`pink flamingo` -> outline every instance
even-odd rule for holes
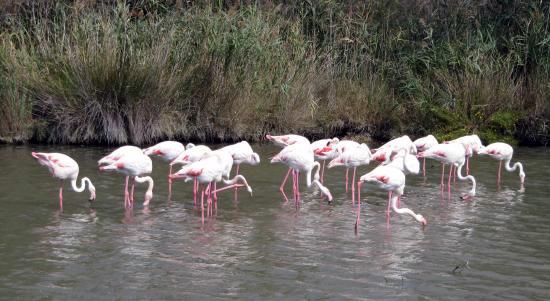
[[[497,175],[497,183],[500,184],[501,174],[502,162],[505,161],[505,167],[507,171],[512,172],[519,168],[520,182],[523,186],[526,175],[520,162],[516,162],[513,166],[509,166],[513,155],[513,148],[508,144],[500,142],[490,144],[478,152],[481,155],[488,155],[497,160],[499,160],[499,167]]]
[[[53,177],[60,180],[59,187],[59,205],[61,210],[63,207],[63,198],[62,194],[63,186],[63,180],[70,180],[72,188],[75,192],[83,192],[87,182],[90,195],[89,201],[93,201],[96,197],[95,188],[89,178],[85,177],[81,178],[80,188],[77,185],[77,180],[79,171],[79,167],[76,161],[67,155],[59,153],[45,153],[31,152],[32,156],[37,159],[40,165],[46,166]]]
[[[308,188],[315,184],[328,199],[329,203],[332,201],[332,196],[329,190],[319,182],[319,175],[320,163],[315,161],[314,160],[313,150],[312,150],[310,145],[305,143],[295,143],[297,144],[292,144],[286,147],[282,150],[278,154],[271,158],[271,163],[282,163],[288,166],[291,171],[292,169],[293,177],[293,191],[295,202],[297,205],[300,199],[299,184],[299,175],[300,171],[306,172],[306,183]],[[284,191],[285,179],[279,188],[286,201],[289,201]],[[314,167],[317,167],[313,182],[311,179],[311,174]]]
[[[244,163],[251,165],[260,165],[260,158],[258,154],[253,151],[250,145],[247,141],[241,141],[241,142],[223,147],[221,150],[225,151],[232,156],[233,162],[236,166],[236,175],[239,175],[240,164]],[[238,188],[235,188],[234,199],[237,202],[237,192]]]
[[[127,177],[132,177],[132,182],[136,182],[141,183],[148,182],[148,188],[145,194],[143,205],[144,207],[148,206],[153,196],[153,190],[154,184],[153,179],[149,176],[143,176],[143,175],[152,173],[152,160],[141,152],[139,153],[135,153],[129,154],[120,158],[116,161],[108,165],[99,167],[99,171],[115,171],[123,174]],[[133,206],[133,191],[129,196],[125,194],[125,207],[128,208]]]
[[[207,146],[203,145],[199,145],[195,146],[193,143],[187,143],[186,150],[173,160],[170,164],[171,166],[175,164],[180,164],[184,165],[192,163],[200,160],[204,156],[213,151]],[[196,205],[197,201],[198,183],[195,178],[193,182],[193,186],[194,204]]]
[[[315,141],[311,143],[311,147],[314,153],[315,159],[322,161],[322,165],[321,169],[320,178],[321,183],[324,183],[324,179],[325,161],[333,159],[337,156],[337,153],[330,147],[339,143],[340,141],[337,137],[330,139],[323,139]]]
[[[128,145],[124,146],[121,146],[106,156],[102,158],[98,161],[98,166],[104,165],[108,165],[113,163],[120,159],[121,157],[132,154],[142,154],[142,150],[139,147]],[[129,178],[127,175],[125,178],[125,188],[124,192],[125,198],[125,204],[126,206],[126,201],[131,195],[133,196],[134,187],[133,183],[131,189],[132,193],[130,194],[128,187]]]
[[[185,151],[185,147],[182,143],[174,141],[164,141],[145,149],[143,149],[143,153],[148,156],[153,155],[157,155],[165,161],[171,162],[174,160]],[[172,188],[172,181],[169,176],[172,172],[172,163],[169,166],[168,180],[169,186],[169,197],[170,199]]]
[[[386,157],[388,149],[390,149],[392,155],[401,149],[405,149],[412,154],[416,154],[417,150],[415,145],[411,139],[406,135],[393,139],[389,141],[380,147],[371,151],[375,151],[372,156],[372,160],[374,160],[382,162],[386,161]]]
[[[201,199],[202,221],[204,224],[204,196],[207,195],[208,209],[209,215],[211,211],[212,197],[214,200],[217,211],[217,192],[232,188],[246,186],[249,193],[252,195],[252,189],[248,184],[243,175],[236,175],[233,179],[229,180],[223,179],[224,177],[228,176],[232,166],[233,160],[230,154],[221,150],[217,150],[206,155],[200,160],[194,162],[182,167],[180,170],[169,176],[173,179],[183,178],[187,180],[192,178],[198,182],[198,186],[200,189],[200,184],[204,184],[206,186],[201,191]],[[216,189],[214,185],[222,180],[228,186],[218,189]],[[244,184],[236,184],[239,180]]]
[[[317,156],[321,156],[332,157],[333,160],[343,154],[346,150],[351,149],[357,148],[361,145],[355,141],[347,140],[343,140],[336,143],[330,143],[325,147],[321,149],[317,149],[315,153]],[[346,166],[345,182],[346,192],[348,192],[348,187],[349,167]]]
[[[477,135],[466,135],[468,136],[463,136],[453,140],[443,143],[459,143],[470,149],[471,151],[466,157],[466,172],[468,176],[469,174],[469,158],[473,156],[474,152],[476,154],[484,147],[480,139]]]
[[[421,152],[426,150],[438,144],[439,144],[436,138],[432,135],[428,135],[426,136],[418,139],[413,142],[418,152]],[[423,158],[423,162],[422,166],[423,174],[424,178],[426,176],[425,167],[425,158]]]
[[[418,158],[429,158],[434,159],[443,163],[441,185],[444,186],[443,182],[444,178],[444,165],[447,164],[458,168],[457,175],[460,180],[470,180],[472,183],[472,189],[466,194],[461,197],[466,198],[470,198],[475,196],[476,182],[474,177],[470,175],[464,177],[461,173],[462,167],[464,166],[466,157],[471,151],[469,147],[459,143],[450,143],[448,144],[439,144],[434,146],[429,149],[418,154]],[[448,192],[450,196],[451,169],[449,173],[448,188]]]
[[[360,219],[360,195],[361,183],[366,182],[376,183],[378,187],[389,192],[388,207],[386,211],[387,219],[387,225],[389,226],[390,203],[393,211],[399,214],[407,214],[411,216],[423,226],[427,225],[427,221],[422,215],[414,213],[413,211],[407,208],[398,208],[397,203],[397,199],[403,194],[405,186],[405,174],[400,170],[392,166],[380,165],[370,172],[360,177],[360,181],[358,183],[358,206],[356,224],[357,229]]]
[[[348,144],[348,147],[343,147],[338,149],[338,156],[331,161],[328,165],[328,169],[337,166],[345,166],[347,170],[353,167],[352,183],[351,181],[352,189],[352,202],[355,203],[355,182],[356,170],[358,166],[364,165],[368,165],[371,160],[371,153],[367,145],[363,143],[358,145],[352,144]],[[347,177],[348,173],[346,171],[346,191],[347,189]]]
[[[302,136],[294,134],[288,134],[284,135],[274,136],[267,134],[266,139],[272,142],[276,145],[283,148],[290,145],[303,143],[304,144],[310,145],[310,141],[306,138]],[[282,182],[280,190],[282,190],[291,172],[293,171],[292,168],[289,168]],[[293,172],[293,180],[295,176]],[[283,194],[286,200],[286,195]]]

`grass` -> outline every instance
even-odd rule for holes
[[[164,139],[211,141],[258,140],[269,132],[296,132],[315,138],[324,136],[365,135],[382,140],[404,133],[416,136],[432,133],[449,140],[462,133],[478,132],[489,142],[500,138],[532,145],[549,143],[550,97],[550,3],[536,1],[516,1],[509,5],[460,1],[444,5],[437,1],[373,1],[347,4],[330,1],[283,3],[263,2],[253,5],[220,1],[182,4],[178,1],[119,1],[115,4],[98,1],[45,1],[41,4],[20,0],[17,5],[0,4],[0,118],[0,136],[52,143],[115,144],[147,144]]]

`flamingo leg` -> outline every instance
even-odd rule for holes
[[[64,182],[60,181],[59,188],[59,206],[62,211],[63,207],[63,197],[62,193],[63,189],[62,185],[63,183]]]
[[[346,186],[346,194],[348,191],[348,178],[349,168],[346,168],[346,173],[345,180],[346,184],[345,182]]]
[[[296,193],[298,202],[300,202],[300,198],[299,181],[299,170],[296,170]]]
[[[351,186],[352,184],[352,204],[355,204],[355,183],[356,171],[356,167],[354,167],[353,172]]]
[[[469,158],[467,155],[466,160],[466,172],[468,176],[469,174]]]
[[[199,190],[199,183],[196,177],[194,180],[193,178],[193,205],[196,206],[197,206],[197,193]]]
[[[293,169],[289,168],[285,177],[284,178],[282,183],[281,184],[279,189],[281,193],[285,199],[285,202],[288,202],[288,199],[284,191],[284,185],[285,185],[290,173],[291,173],[292,170]]]
[[[453,164],[451,164],[450,167],[449,175],[448,184],[448,192],[450,195],[450,191],[451,187],[450,186],[452,174],[453,166]]]
[[[133,177],[132,180],[132,184],[131,188],[130,197],[131,204],[133,207],[134,197],[135,181],[135,177]]]
[[[205,189],[201,190],[201,208],[202,220],[202,224],[204,224],[204,190]],[[201,186],[199,185],[198,185],[199,187]]]
[[[172,165],[169,165],[168,183],[169,186],[168,187],[168,199],[172,198],[171,197],[172,189],[172,180],[170,176],[172,173]]]
[[[389,191],[388,194],[388,203],[386,212],[387,222],[387,228],[389,228],[390,214],[390,205],[391,201],[392,191]]]
[[[234,193],[234,201],[237,202],[238,198],[238,188],[235,188]],[[236,168],[236,175],[239,175],[240,164],[238,164]]]
[[[125,208],[129,207],[129,195],[128,186],[129,176],[126,176],[125,181],[124,201],[124,206]]]
[[[426,160],[427,159],[423,158],[423,176],[425,177],[426,176],[426,172],[425,165]]]
[[[442,167],[441,180],[441,186],[444,187],[444,178],[445,164],[442,163]]]
[[[357,185],[358,188],[357,193],[357,199],[358,203],[357,208],[357,214],[355,227],[356,231],[358,227],[360,222],[360,215],[361,205],[360,198],[361,182],[358,182]]]
[[[499,185],[500,184],[501,176],[502,161],[499,161],[499,167],[497,177],[497,185]]]
[[[218,183],[214,182],[214,188],[212,194],[213,192],[214,202],[214,209],[217,214],[217,184]]]
[[[397,208],[400,208],[400,204],[401,196],[402,195],[398,196],[397,203]]]

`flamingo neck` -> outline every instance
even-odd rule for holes
[[[516,162],[513,166],[510,166],[511,160],[511,158],[506,161],[505,167],[507,171],[512,172],[516,170],[519,166],[519,173],[521,178],[525,177],[525,175],[522,164],[520,162]]]
[[[314,162],[311,169],[308,170],[306,177],[306,181],[307,187],[311,187],[312,183],[311,174],[314,168],[317,167],[317,168],[314,175],[314,180],[316,180],[316,181],[320,179],[320,164],[318,161],[314,161]]]
[[[223,179],[224,184],[228,185],[232,185],[236,184],[239,180],[246,186],[248,191],[251,192],[252,190],[244,176],[240,175],[236,175],[235,177],[230,180],[227,180]]]
[[[89,188],[92,184],[88,177],[83,177],[81,180],[80,187],[77,186],[77,180],[76,178],[71,181],[71,184],[72,188],[74,191],[79,193],[84,191],[86,186],[86,182],[88,182],[88,184]]]
[[[147,193],[152,193],[154,185],[154,183],[153,179],[149,176],[144,177],[136,176],[135,179],[136,182],[141,183],[148,182],[148,186]]]
[[[469,193],[467,193],[471,196],[475,196],[476,186],[476,182],[475,178],[471,175],[465,176],[462,175],[462,167],[464,166],[464,162],[461,162],[457,170],[457,175],[460,181],[461,180],[470,180],[472,183],[472,187]]]
[[[391,202],[392,210],[397,213],[400,214],[407,214],[413,217],[416,221],[421,222],[425,219],[420,214],[416,214],[411,210],[407,208],[398,208],[397,205],[397,200],[400,195],[401,195],[398,191],[394,191],[392,195]]]

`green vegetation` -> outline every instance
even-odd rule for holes
[[[467,133],[477,132],[486,142],[503,140],[532,145],[547,145],[550,141],[550,1],[404,1],[297,1],[293,4],[276,1],[260,1],[252,5],[237,1],[187,2],[183,1],[11,0],[0,5],[0,137],[51,143],[145,144],[167,138],[206,141],[259,140],[266,133],[299,132],[314,138],[322,136],[366,135],[381,140],[403,133],[416,136],[432,133],[445,140]]]

